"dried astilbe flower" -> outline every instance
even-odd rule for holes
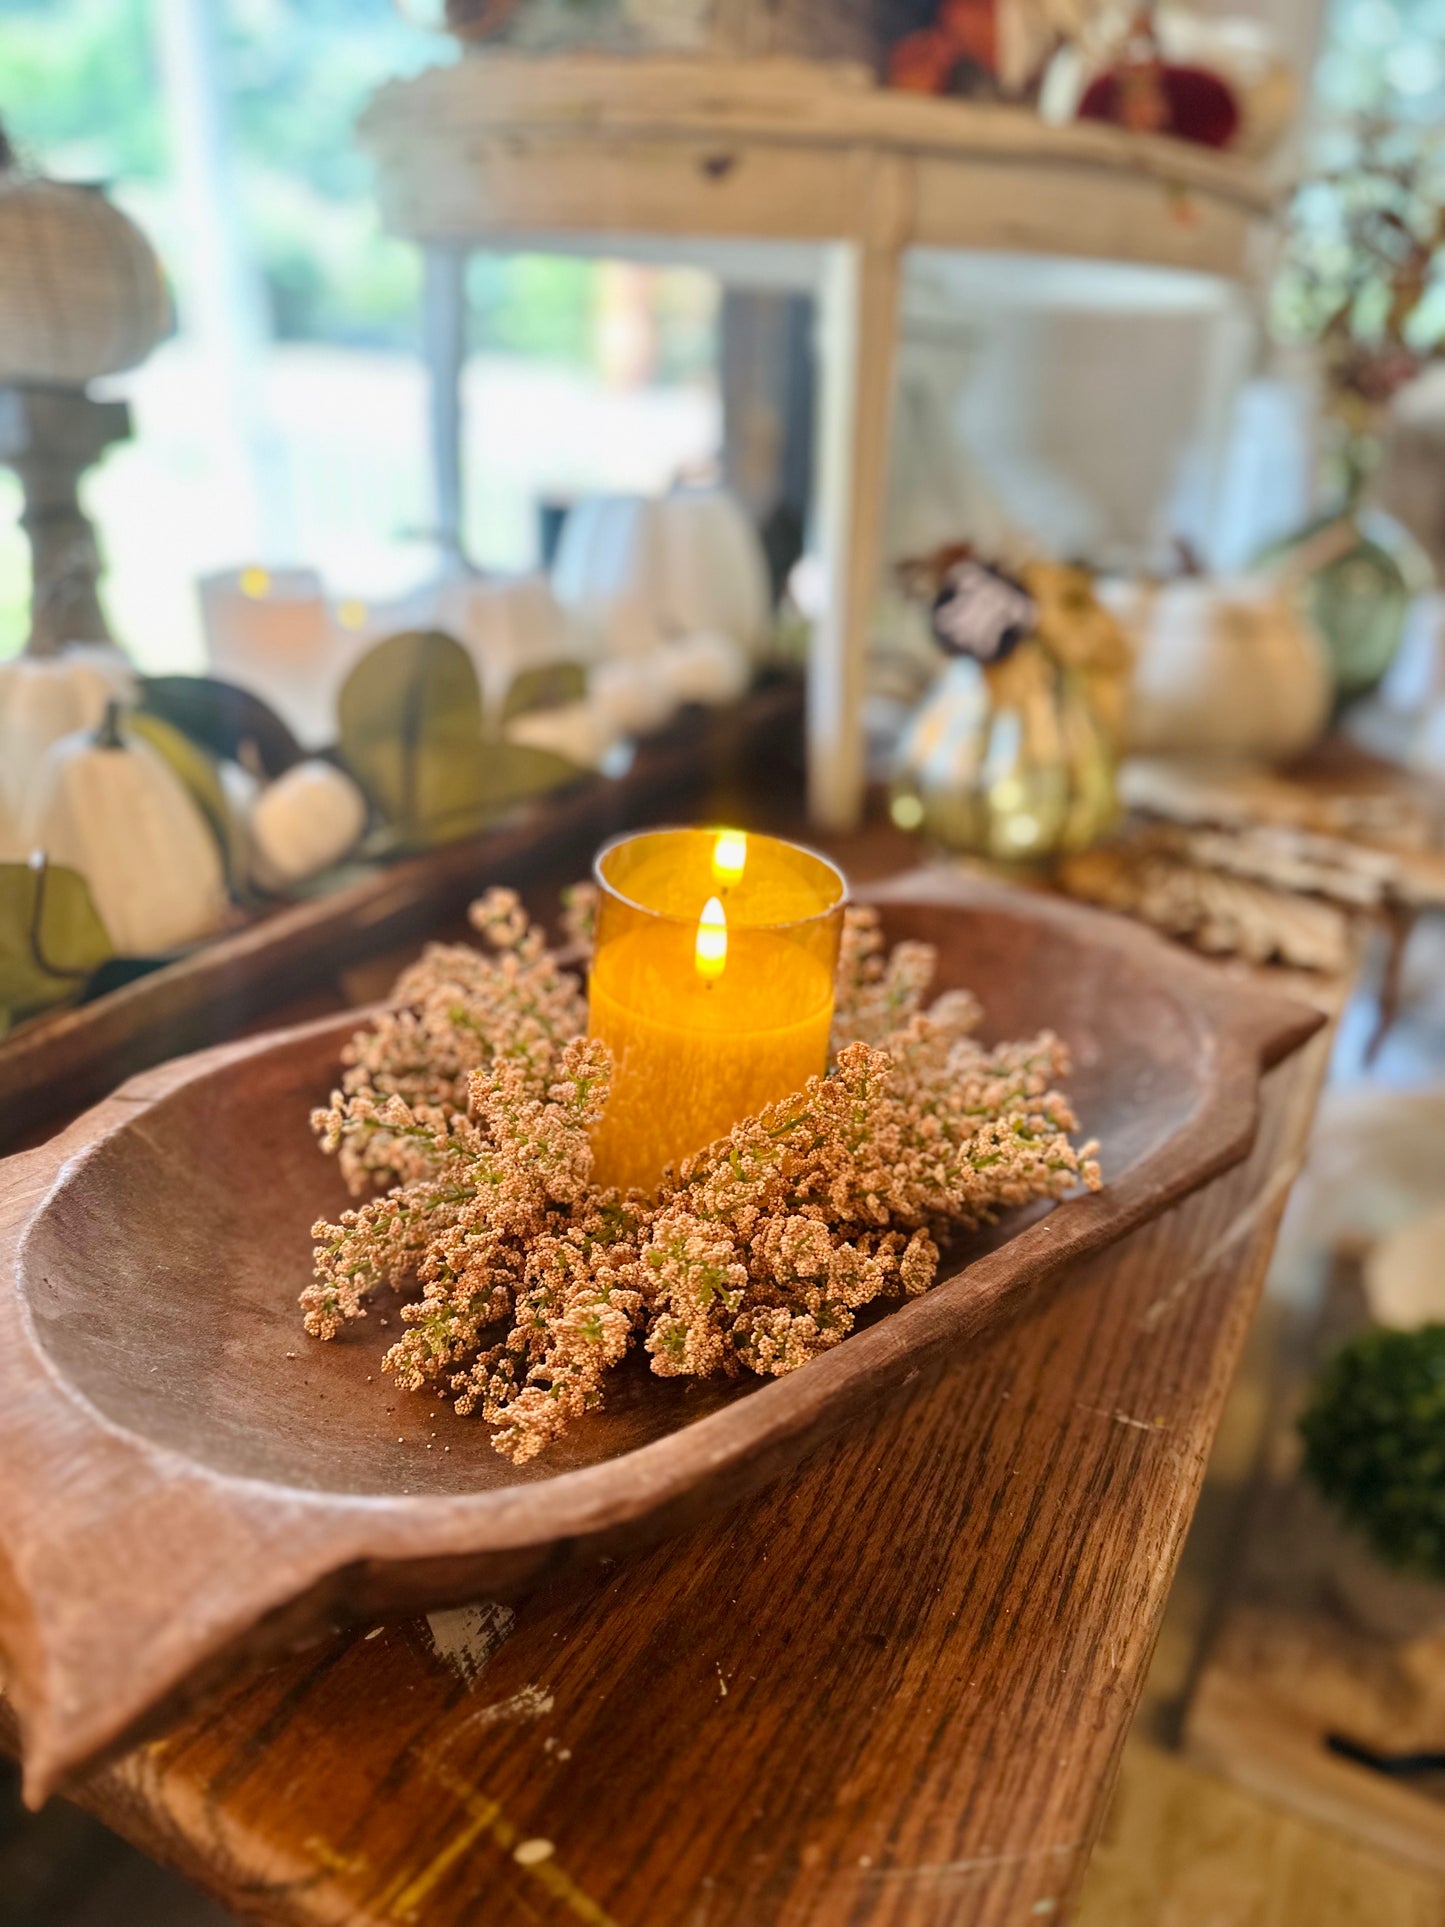
[[[405,1390],[450,1393],[460,1413],[477,1412],[495,1427],[496,1448],[521,1464],[602,1403],[604,1379],[640,1338],[656,1375],[784,1374],[843,1340],[867,1304],[925,1292],[937,1276],[940,1244],[1011,1206],[1100,1183],[1094,1145],[1072,1147],[1077,1122],[1054,1082],[1068,1069],[1064,1049],[1052,1035],[987,1050],[972,1038],[979,1007],[967,992],[949,992],[923,1008],[935,961],[930,946],[906,943],[885,954],[875,912],[849,911],[839,974],[835,1067],[666,1175],[654,1198],[594,1186],[589,1132],[605,1106],[611,1066],[602,1044],[584,1039],[585,1003],[510,894],[493,892],[472,914],[497,954],[434,946],[397,984],[398,1005],[352,1043],[345,1089],[313,1118],[326,1150],[339,1150],[354,1192],[393,1179],[388,1193],[315,1228],[316,1277],[301,1299],[309,1333],[333,1338],[380,1288],[420,1289],[383,1364]]]
[[[905,941],[886,951],[876,909],[851,905],[845,912],[836,983],[833,1046],[835,1052],[848,1042],[859,1041],[878,1044],[920,1010],[933,977],[937,954],[929,944]],[[965,990],[946,993],[957,1013],[959,1028],[973,1028],[981,1014],[976,1000]]]
[[[593,949],[599,893],[596,883],[588,881],[574,884],[564,889],[561,896],[561,922],[565,937],[578,954],[589,959]]]
[[[327,1107],[313,1113],[312,1123],[326,1151],[339,1151],[341,1168],[353,1196],[425,1177],[435,1156],[431,1133],[391,1128],[388,1101],[399,1097],[413,1115],[432,1122],[466,1111],[469,1081],[475,1071],[498,1061],[517,1065],[531,1091],[540,1093],[554,1078],[564,1045],[587,1028],[586,1002],[578,979],[563,969],[547,949],[544,933],[530,924],[515,892],[496,888],[471,907],[470,922],[488,941],[487,952],[467,945],[430,945],[396,982],[389,1007],[345,1047],[342,1084]]]

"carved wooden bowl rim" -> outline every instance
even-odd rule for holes
[[[24,1277],[26,1245],[89,1157],[186,1084],[334,1033],[338,1043],[358,1024],[357,1011],[199,1053],[133,1079],[48,1145],[0,1163],[0,1642],[25,1743],[27,1797],[41,1799],[61,1778],[134,1737],[145,1722],[266,1652],[342,1623],[520,1588],[571,1560],[634,1544],[757,1489],[879,1395],[932,1373],[1021,1286],[1034,1287],[1121,1237],[1246,1155],[1256,1131],[1260,1073],[1304,1042],[1324,1020],[1316,1010],[1232,979],[1137,926],[1087,907],[945,873],[924,872],[860,894],[902,915],[928,909],[1031,923],[1072,951],[1090,950],[1171,998],[1193,1053],[1198,1097],[1180,1124],[1095,1195],[1077,1195],[799,1371],[608,1460],[477,1493],[322,1492],[225,1471],[114,1422],[64,1376],[37,1332]]]

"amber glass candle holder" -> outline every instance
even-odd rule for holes
[[[613,1052],[613,1085],[605,1116],[593,1133],[597,1182],[653,1190],[667,1167],[724,1135],[741,1119],[792,1093],[826,1068],[846,885],[837,867],[810,851],[772,837],[706,829],[667,829],[630,836],[605,847],[595,865],[599,899],[590,989],[590,1031]]]

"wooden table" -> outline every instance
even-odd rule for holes
[[[74,1789],[78,1800],[148,1851],[194,1878],[243,1919],[278,1927],[570,1923],[646,1927],[925,1927],[938,1923],[1031,1923],[1065,1919],[1097,1832],[1232,1372],[1306,1137],[1328,1047],[1323,1036],[1267,1077],[1262,1128],[1252,1158],[1091,1264],[1011,1328],[997,1332],[926,1397],[898,1403],[783,1485],[692,1534],[556,1592],[339,1639],[245,1683]],[[877,873],[899,854],[888,833],[836,847],[857,874]]]

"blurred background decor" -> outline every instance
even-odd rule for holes
[[[907,586],[930,607],[933,635],[951,660],[903,734],[893,781],[891,811],[894,823],[951,849],[1011,864],[1035,864],[1088,847],[1113,821],[1116,811],[1113,777],[1132,658],[1123,633],[1095,597],[1089,572],[1034,558],[1008,573],[956,547],[906,566]]]
[[[88,395],[89,382],[137,366],[170,329],[171,307],[157,258],[141,231],[96,188],[49,181],[26,173],[0,123],[0,459],[15,469],[26,492],[22,523],[31,544],[32,575],[29,653],[51,658],[67,645],[105,643],[110,633],[94,591],[100,570],[93,529],[79,502],[80,475],[107,447],[130,432],[125,405]]]
[[[874,0],[774,0],[764,9],[743,0],[444,0],[446,28],[466,40],[500,40],[529,52],[550,52],[578,48],[629,53],[664,52],[746,57],[786,55],[871,58],[875,48]]]
[[[1128,723],[1128,744],[1136,753],[1243,758],[1275,763],[1301,754],[1319,738],[1328,720],[1332,691],[1328,659],[1289,579],[1263,574],[1208,578],[1196,569],[1171,579],[1104,582],[1099,594],[1130,635],[1134,652]]]
[[[1410,602],[1430,586],[1430,564],[1409,532],[1369,503],[1391,404],[1445,348],[1445,288],[1437,277],[1445,254],[1445,159],[1438,138],[1411,128],[1367,120],[1340,137],[1343,157],[1299,188],[1291,206],[1285,257],[1275,299],[1279,324],[1288,336],[1316,344],[1333,437],[1329,455],[1333,501],[1293,541],[1293,566],[1308,580],[1310,613],[1329,645],[1338,697],[1343,703],[1368,693],[1381,683],[1400,645]]]
[[[151,737],[216,840],[228,888],[227,927],[588,781],[614,782],[641,743],[702,708],[724,712],[809,637],[812,804],[819,824],[856,818],[865,789],[945,738],[973,773],[898,788],[894,809],[940,836],[939,798],[987,794],[985,817],[948,828],[954,846],[1026,856],[1077,855],[1116,822],[1113,768],[1128,753],[1289,765],[1326,725],[1323,642],[1338,665],[1314,539],[1256,570],[1249,561],[1307,518],[1315,476],[1308,376],[1267,344],[1260,262],[1320,24],[1110,5],[756,6],[746,0],[425,6],[330,0],[347,52],[321,16],[264,34],[243,14],[163,0],[143,23],[86,27],[70,44],[119,57],[108,113],[97,116],[25,21],[13,44],[44,80],[25,125],[75,171],[116,172],[173,259],[180,329],[126,386],[145,400],[145,434],[110,459],[91,491],[118,539],[107,586],[132,661],[77,657],[43,700],[35,670],[11,669],[0,720],[47,711],[8,774],[6,838],[24,844],[22,796],[52,739],[96,727],[110,695],[186,738]],[[1292,247],[1272,316],[1290,342],[1315,344],[1330,389],[1385,447],[1384,403],[1434,352],[1432,173],[1339,78],[1365,68],[1352,13],[1330,27],[1325,74],[1359,147],[1295,198]],[[1079,558],[1068,595],[1007,662],[947,668],[916,599],[871,594],[878,568],[961,539],[982,554]],[[1347,570],[1359,622],[1391,638],[1419,575],[1384,572]],[[848,167],[874,184],[830,204],[820,188]],[[1330,510],[1322,527],[1354,555],[1360,518]],[[155,81],[164,111],[144,134],[138,80]],[[1202,103],[1230,111],[1212,132],[1177,118]],[[327,832],[300,837],[292,801],[306,797]],[[855,226],[859,206],[895,211],[875,232]],[[676,165],[664,207],[642,191]],[[1002,197],[964,192],[979,165]],[[823,169],[791,189],[779,167]]]

